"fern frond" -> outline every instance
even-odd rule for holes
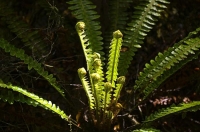
[[[24,61],[24,63],[28,65],[28,69],[31,70],[32,68],[37,71],[37,73],[46,79],[63,97],[65,97],[64,92],[58,85],[56,81],[56,77],[55,79],[52,74],[49,75],[47,71],[46,71],[42,68],[41,63],[39,63],[35,60],[34,60],[30,57],[24,53],[24,50],[20,49],[17,48],[12,45],[11,45],[5,40],[1,38],[0,39],[0,48],[4,49],[6,51],[4,52],[9,52],[10,54],[11,55],[16,57]]]
[[[110,7],[108,12],[110,17],[110,23],[108,31],[106,31],[105,36],[106,45],[108,45],[107,43],[110,43],[111,38],[112,40],[112,35],[113,31],[119,30],[123,33],[127,22],[126,22],[128,19],[128,13],[126,12],[129,6],[129,2],[130,4],[131,0],[109,0],[108,2]]]
[[[135,8],[136,10],[134,13],[133,17],[132,15],[132,20],[128,25],[127,31],[124,34],[124,41],[123,45],[128,47],[129,50],[125,52],[121,53],[119,64],[119,74],[122,75],[126,75],[127,71],[128,68],[131,62],[132,58],[137,50],[137,48],[138,48],[142,47],[139,45],[143,44],[143,41],[148,32],[150,31],[157,20],[156,18],[158,18],[163,10],[163,9],[167,7],[165,5],[169,3],[167,0],[143,0],[145,1],[141,1],[140,5]]]
[[[131,132],[160,132],[162,131],[155,129],[149,128],[147,129],[138,129]]]
[[[91,109],[94,109],[95,103],[95,99],[92,93],[93,93],[91,87],[89,85],[88,81],[86,81],[86,76],[85,78],[86,72],[87,71],[83,68],[79,68],[78,70],[78,74],[81,81],[84,89],[88,98],[89,104]]]
[[[160,53],[155,58],[155,60],[151,60],[150,63],[152,64],[146,64],[143,72],[140,72],[140,76],[138,78],[135,82],[134,90],[140,89],[139,93],[143,93],[144,95],[143,99],[144,99],[154,90],[166,79],[175,72],[188,62],[196,58],[200,53],[198,52],[194,52],[200,49],[200,38],[198,37],[194,38],[190,38],[193,34],[197,34],[197,32],[200,32],[200,28],[197,29],[197,30],[193,32],[187,37],[178,43],[173,46],[163,53],[164,54]]]
[[[6,22],[8,25],[8,29],[9,27],[10,31],[16,34],[18,38],[20,38],[24,45],[29,47],[29,49],[33,50],[33,52],[36,57],[40,57],[45,54],[46,54],[45,51],[47,51],[48,47],[47,44],[43,43],[43,40],[39,34],[38,31],[30,30],[30,28],[28,24],[21,20],[19,16],[16,16],[16,14],[12,9],[12,8],[8,6],[5,2],[1,0],[0,3],[0,16],[2,17],[1,20]]]
[[[0,87],[4,88],[11,89],[14,91],[18,92],[32,99],[33,100],[35,101],[32,102],[26,101],[27,104],[35,106],[36,105],[38,104],[32,104],[36,102],[42,105],[39,105],[46,109],[51,110],[51,111],[56,113],[61,116],[61,118],[67,121],[69,121],[69,117],[63,112],[65,111],[59,110],[61,109],[50,101],[48,101],[38,96],[33,93],[27,91],[19,87],[15,86],[14,86],[11,84],[5,84],[1,79],[0,82]],[[76,122],[74,121],[71,123],[77,126]],[[71,119],[70,120],[71,122]]]
[[[89,46],[91,50],[92,48],[92,52],[96,52],[103,56],[104,54],[101,50],[103,49],[102,44],[102,40],[100,28],[101,28],[100,24],[96,19],[100,17],[94,10],[96,7],[93,3],[88,0],[71,0],[72,1],[66,3],[70,4],[70,6],[69,8],[77,19],[84,22],[86,24],[86,28],[85,33],[87,37],[88,39],[89,37]]]
[[[113,35],[113,39],[111,43],[110,50],[110,52],[108,62],[107,73],[106,71],[107,77],[106,75],[107,81],[111,83],[114,88],[115,86],[115,82],[117,78],[118,73],[117,69],[118,71],[118,63],[120,55],[120,51],[122,43],[122,36],[123,36],[121,32],[118,30],[114,32]]]
[[[165,109],[165,108],[155,113],[150,115],[150,116],[146,118],[144,122],[147,123],[147,122],[151,122],[166,116],[171,115],[169,114],[179,113],[191,111],[194,112],[200,109],[200,101],[192,101],[194,102],[186,103],[182,103],[176,106],[177,105],[172,105],[172,106]]]

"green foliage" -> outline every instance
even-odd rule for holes
[[[18,92],[30,98],[31,99],[28,99],[24,101],[24,97],[20,95],[20,96],[17,97],[19,98],[14,98],[12,93],[11,95],[11,92],[8,92],[8,94],[9,98],[12,98],[20,102],[24,102],[28,104],[28,105],[37,106],[39,103],[39,107],[40,106],[46,109],[51,110],[51,111],[56,113],[61,116],[61,118],[67,121],[69,121],[70,120],[72,124],[77,125],[74,120],[69,119],[69,117],[63,112],[65,111],[60,110],[60,108],[58,107],[50,101],[48,101],[36,95],[21,88],[16,86],[14,86],[11,84],[6,84],[2,81],[0,79],[0,87],[4,88],[11,89],[14,91]],[[11,102],[12,99],[7,100],[9,101],[7,102]]]
[[[94,64],[96,58],[94,58],[93,53],[97,54],[92,47],[91,49],[90,45],[101,45],[90,40],[96,37],[94,36],[88,36],[84,31],[93,26],[94,25],[86,24],[90,21],[92,21],[95,19],[85,19],[85,13],[80,6],[71,6],[70,8],[77,18],[84,22],[78,22],[76,26],[77,31],[80,38],[84,54],[86,59],[87,65],[88,75],[90,80],[90,84],[85,78],[86,72],[83,68],[79,69],[78,71],[82,84],[87,95],[90,107],[91,110],[96,112],[95,117],[93,117],[93,120],[97,121],[96,126],[103,130],[102,128],[102,124],[110,124],[115,117],[123,106],[117,102],[120,96],[121,90],[125,81],[125,77],[123,76],[119,77],[119,75],[125,75],[127,72],[130,63],[138,48],[140,48],[143,41],[148,32],[152,29],[160,14],[169,2],[165,0],[147,0],[141,2],[135,9],[134,14],[130,23],[128,23],[128,27],[124,31],[124,40],[122,44],[122,33],[118,30],[113,33],[113,38],[111,42],[107,68],[107,72],[103,74],[101,69],[99,73]],[[200,47],[199,45],[200,39],[198,35],[200,29],[196,29],[196,31],[192,32],[185,38],[181,41],[177,43],[172,47],[167,49],[164,53],[158,53],[154,60],[150,60],[150,64],[146,64],[144,70],[140,74],[134,85],[134,92],[138,93],[135,98],[137,99],[136,106],[140,103],[138,100],[144,100],[166,80],[171,75],[174,73],[188,62],[196,58],[199,54],[198,52]],[[125,24],[126,19],[126,15],[118,20],[115,18],[119,18],[119,12],[111,12],[113,18],[110,29],[115,29],[122,28]],[[180,106],[180,109],[176,109],[171,111],[167,109],[162,113],[159,112],[158,116],[155,115],[153,119],[158,119],[169,114],[175,113],[179,110],[190,108],[194,110],[193,106],[199,106],[196,104],[187,106],[183,105]],[[121,7],[125,7],[127,6],[125,1],[125,5],[119,6],[121,1],[115,1],[114,5],[111,10],[115,11]],[[121,45],[128,47],[128,51],[120,53]],[[71,4],[78,5],[83,1],[71,1],[70,5]],[[159,131],[152,129],[141,129],[136,131]],[[97,65],[102,68],[100,57],[97,57],[99,64],[101,65]],[[84,4],[85,8],[90,9],[90,5]],[[84,70],[84,76],[82,76],[80,70]],[[93,12],[92,13],[88,13],[88,15],[97,14]],[[125,8],[121,9],[125,12]],[[148,117],[145,121],[149,121]],[[105,37],[109,39],[109,36]],[[81,13],[82,17],[79,16]],[[103,118],[100,116],[103,115]],[[106,79],[105,81],[104,76]]]
[[[86,27],[85,33],[88,38],[90,38],[88,44],[89,42],[89,46],[92,51],[92,52],[96,52],[102,55],[104,54],[101,50],[103,49],[102,44],[103,44],[102,41],[103,38],[99,35],[101,35],[101,31],[99,31],[101,27],[99,22],[96,20],[101,16],[97,15],[97,14],[94,10],[96,7],[91,1],[87,0],[71,0],[68,4],[72,5],[68,8],[73,11],[74,14],[77,19],[82,21],[87,25],[91,25]]]
[[[23,49],[19,49],[15,47],[12,45],[11,45],[5,40],[1,38],[0,39],[0,48],[4,49],[6,51],[4,52],[9,52],[10,54],[11,55],[16,57],[19,58],[24,61],[24,63],[28,65],[28,70],[31,70],[33,68],[36,72],[37,70],[37,73],[46,79],[64,98],[64,93],[62,89],[61,90],[57,84],[56,80],[51,73],[50,76],[47,71],[46,71],[42,68],[41,63],[39,63],[35,60],[34,60],[29,56],[25,54]]]
[[[89,129],[94,128],[94,131],[112,131],[117,125],[121,123],[118,115],[121,110],[130,112],[129,114],[138,109],[143,117],[143,112],[140,108],[141,104],[151,96],[153,92],[158,89],[161,84],[190,61],[194,59],[198,58],[200,46],[199,28],[192,32],[186,37],[179,42],[168,48],[162,53],[159,52],[155,59],[146,64],[142,72],[140,72],[132,88],[132,94],[135,102],[131,112],[124,104],[120,97],[124,87],[129,66],[138,48],[141,48],[146,35],[152,29],[161,13],[169,2],[166,0],[141,0],[138,6],[136,6],[131,17],[129,17],[128,10],[132,1],[128,0],[111,0],[107,3],[110,7],[109,12],[110,17],[107,22],[109,26],[108,30],[104,34],[104,41],[101,35],[103,30],[101,30],[100,17],[97,13],[95,5],[89,0],[71,0],[66,4],[69,4],[69,8],[74,16],[79,21],[76,25],[76,30],[78,34],[86,61],[86,68],[79,68],[77,72],[88,100],[88,109],[82,113],[76,115],[76,121],[83,117],[87,122],[85,126],[81,122],[79,125],[57,106],[37,95],[22,88],[9,83],[5,83],[0,80],[0,87],[4,88],[0,94],[0,99],[11,104],[17,101],[36,107],[37,106],[47,109],[57,114],[62,118],[71,124],[82,127],[83,131],[87,131],[87,125]],[[25,46],[32,48],[34,43],[41,42],[41,45],[35,49],[43,51],[41,54],[38,50],[38,57],[42,55],[45,50],[41,39],[37,31],[31,31],[24,35],[20,35],[24,30],[29,28],[27,24],[21,21],[19,17],[14,15],[14,11],[7,7],[3,1],[0,5],[0,14],[1,18],[8,26],[11,32],[15,33]],[[185,112],[199,110],[200,101],[194,101],[186,104],[182,103],[178,105],[173,105],[164,109],[160,109],[156,112],[147,116],[139,121],[134,117],[131,119],[133,127],[130,127],[130,131],[137,132],[158,132],[151,123],[169,115]],[[0,38],[0,47],[6,52],[10,53],[11,56],[18,58],[28,65],[28,70],[33,69],[58,91],[65,100],[70,104],[69,100],[65,98],[64,91],[58,84],[58,81],[42,67],[42,63],[40,63],[25,53],[23,49],[18,48],[4,38]],[[49,21],[57,20],[54,26],[59,27],[62,18],[57,8],[48,2],[42,0],[37,3],[46,10],[48,15],[53,16]],[[110,43],[110,50],[108,54],[103,50],[107,48],[108,43]],[[122,46],[127,47],[127,51],[121,53]],[[71,125],[69,130],[72,131]]]
[[[198,57],[199,53],[200,52],[196,52],[200,47],[200,38],[198,37],[194,38],[190,38],[192,37],[200,31],[200,27],[195,31],[190,33],[189,36],[184,39],[167,50],[163,53],[158,53],[158,56],[156,56],[155,60],[150,60],[150,64],[146,64],[143,72],[140,72],[140,75],[136,81],[134,88],[135,91],[139,89],[141,89],[140,93],[144,93],[143,98],[144,99],[164,81],[171,75],[174,73],[184,65],[188,62],[197,57]],[[137,95],[138,99],[139,95]]]
[[[173,105],[172,106],[165,109],[161,109],[157,112],[156,112],[145,119],[145,122],[151,122],[153,121],[169,115],[172,114],[181,113],[190,111],[195,112],[198,110],[199,110],[200,106],[200,101],[195,101],[188,103],[184,103],[177,105],[179,106]]]
[[[33,30],[29,29],[29,25],[23,21],[21,19],[18,15],[17,17],[15,13],[9,6],[8,7],[5,1],[1,0],[0,3],[0,12],[1,20],[3,21],[7,24],[10,31],[16,34],[17,38],[20,38],[24,45],[25,46],[29,47],[29,49],[31,49],[33,53],[36,57],[40,57],[45,54],[47,54],[48,53],[44,50],[48,49],[47,45],[44,43],[42,39],[37,30]]]
[[[157,21],[157,16],[158,18],[165,7],[166,9],[166,6],[165,5],[169,3],[167,0],[144,0],[146,1],[142,1],[135,9],[134,13],[132,17],[132,20],[129,24],[128,22],[128,26],[126,29],[124,36],[124,41],[123,45],[128,47],[130,49],[126,52],[122,53],[120,58],[119,65],[119,71],[120,75],[126,75],[127,71],[128,68],[131,62],[132,58],[137,50],[137,48],[140,48],[143,43],[143,41],[148,32],[152,29],[153,25],[155,25],[155,21]]]

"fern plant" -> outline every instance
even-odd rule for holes
[[[129,18],[127,14],[127,9],[131,1],[129,0],[110,0],[108,4],[111,6],[109,12],[110,18],[108,31],[102,35],[101,28],[99,21],[100,17],[95,10],[96,6],[89,0],[70,0],[68,3],[73,15],[79,20],[75,27],[81,42],[82,47],[86,62],[86,67],[78,68],[78,74],[84,90],[88,99],[88,114],[84,115],[89,126],[89,129],[83,123],[78,121],[81,115],[77,114],[77,119],[78,123],[57,106],[50,101],[48,101],[37,95],[11,83],[6,83],[0,80],[0,87],[5,88],[0,95],[0,99],[11,104],[16,101],[28,104],[28,105],[37,106],[47,109],[59,115],[60,117],[79,128],[78,131],[117,131],[115,124],[119,116],[119,112],[123,109],[126,109],[120,99],[120,95],[126,81],[126,76],[128,72],[128,68],[138,48],[141,48],[144,39],[148,32],[152,29],[161,13],[165,9],[169,3],[167,0],[142,0],[139,5],[135,7],[132,17]],[[154,60],[150,60],[150,63],[145,64],[145,68],[140,72],[138,77],[135,81],[131,95],[133,95],[135,102],[132,111],[137,109],[159,86],[174,73],[191,60],[196,59],[200,53],[200,28],[198,28],[186,37],[162,53],[158,53]],[[143,132],[154,132],[161,131],[151,125],[156,121],[171,114],[193,111],[199,110],[200,105],[200,101],[194,101],[187,104],[182,103],[178,105],[173,105],[147,116],[141,122],[134,118],[132,119],[133,124],[129,129],[124,131]],[[28,70],[34,69],[37,73],[51,84],[61,95],[70,105],[69,100],[65,96],[64,91],[58,84],[54,76],[43,69],[42,64],[25,54],[24,50],[17,48],[13,45],[3,38],[0,38],[0,48],[23,61],[24,63],[28,65]],[[7,15],[12,15],[12,10],[7,9],[3,3],[1,4],[0,14],[2,18],[9,26],[12,32],[19,33],[21,23],[15,25],[12,17],[6,17],[2,10],[7,10]],[[26,37],[22,36],[18,36],[25,44],[38,38],[37,36],[37,32],[32,32]],[[123,46],[129,50],[121,52]],[[109,53],[107,54],[106,49],[109,43]],[[70,131],[72,131],[72,127],[70,125]],[[123,127],[118,127],[123,131]],[[56,11],[56,16],[59,16]]]
[[[143,1],[134,9],[136,10],[133,15],[131,21],[126,29],[122,28],[122,27],[126,25],[126,15],[120,17],[120,19],[112,19],[111,30],[121,28],[124,32],[124,38],[122,43],[122,33],[118,30],[113,33],[113,38],[110,44],[110,49],[107,61],[109,62],[105,66],[100,57],[105,55],[100,52],[99,53],[95,47],[101,46],[99,39],[93,40],[96,38],[102,38],[95,36],[102,34],[97,31],[99,27],[95,21],[99,16],[93,11],[94,7],[90,1],[84,0],[85,1],[80,0],[78,1],[72,0],[68,3],[72,6],[70,8],[79,21],[83,21],[77,23],[76,28],[80,39],[87,64],[87,69],[79,68],[78,73],[88,98],[90,109],[94,113],[93,118],[93,123],[102,131],[108,131],[111,123],[118,113],[123,107],[121,103],[117,102],[120,96],[120,92],[125,82],[125,76],[127,73],[128,68],[134,55],[138,48],[140,48],[146,35],[152,28],[160,14],[169,2],[165,0],[149,0]],[[144,70],[140,74],[133,87],[135,93],[139,93],[135,95],[136,102],[135,106],[137,106],[149,96],[163,82],[171,75],[188,62],[197,57],[199,53],[199,34],[200,29],[195,30],[197,31],[192,32],[184,39],[167,50],[163,53],[159,53],[155,58],[155,60],[151,60],[150,64],[146,64]],[[187,105],[182,105],[178,107],[171,107],[147,118],[143,123],[142,128],[149,127],[146,122],[150,122],[170,114],[180,112],[185,109],[190,110],[194,110],[194,106],[198,108],[198,101]],[[112,16],[118,16],[122,13],[116,10],[122,5],[122,12],[125,8],[124,3],[128,2],[118,0],[113,2],[115,6],[111,8]],[[121,45],[128,47],[128,51],[120,53]],[[86,75],[88,71],[89,83],[87,80]],[[103,68],[107,68],[107,72],[103,72]],[[146,131],[141,129],[136,131]],[[136,120],[135,124],[139,124]],[[158,131],[153,129],[152,129],[152,131]]]

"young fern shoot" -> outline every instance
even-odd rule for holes
[[[100,56],[100,54],[95,52],[94,53],[92,49],[90,49],[90,41],[85,33],[85,28],[86,26],[84,22],[79,22],[76,24],[76,28],[80,39],[87,64],[87,69],[90,82],[89,84],[85,76],[87,71],[83,68],[78,69],[78,73],[82,83],[84,89],[88,98],[89,106],[90,104],[90,109],[95,111],[95,119],[99,124],[106,123],[106,121],[111,121],[117,114],[122,106],[121,104],[117,102],[119,98],[121,90],[125,81],[125,77],[123,76],[122,76],[118,78],[118,71],[117,71],[120,54],[120,50],[122,45],[122,33],[118,30],[113,33],[113,37],[110,48],[110,52],[108,62],[107,72],[103,73],[101,61]],[[104,81],[105,74],[107,74],[106,79],[106,81]]]

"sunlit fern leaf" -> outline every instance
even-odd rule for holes
[[[101,50],[103,49],[102,44],[102,40],[100,28],[101,28],[100,24],[96,19],[100,17],[96,12],[95,10],[96,6],[91,2],[88,0],[71,0],[72,1],[66,3],[70,4],[70,6],[69,8],[77,19],[84,22],[86,26],[85,33],[88,38],[90,38],[89,41],[89,46],[91,50],[92,48],[92,52],[96,52],[100,54],[102,57],[102,59],[104,59],[103,57],[104,53]]]
[[[46,79],[63,97],[65,97],[64,92],[58,85],[56,80],[51,73],[50,76],[47,71],[45,71],[43,67],[42,68],[41,64],[31,58],[30,56],[26,55],[22,49],[19,49],[15,47],[12,45],[11,45],[5,40],[1,38],[0,39],[0,48],[4,49],[6,51],[4,52],[9,52],[10,54],[11,55],[16,57],[24,61],[24,63],[28,65],[28,69],[31,70],[32,68],[37,71],[37,73]]]
[[[118,73],[117,69],[118,71],[118,64],[120,55],[120,51],[122,43],[122,36],[123,36],[121,32],[118,30],[113,33],[113,37],[110,48],[110,52],[109,56],[107,69],[108,69],[106,73],[107,74],[106,79],[107,77],[107,81],[111,83],[114,88],[115,86],[115,82],[117,78]]]
[[[151,128],[146,129],[148,128],[144,129],[138,129],[131,132],[160,132],[162,131]]]
[[[40,36],[37,30],[31,30],[28,24],[21,19],[20,16],[16,16],[16,14],[12,9],[12,8],[8,6],[9,5],[4,2],[6,1],[0,0],[0,12],[1,20],[6,22],[8,25],[8,29],[9,27],[10,31],[16,34],[16,37],[20,38],[24,45],[28,47],[32,50],[34,55],[39,58],[40,57],[48,52],[50,52],[46,50],[50,48],[46,45],[48,44],[43,43],[43,39]]]
[[[16,86],[14,86],[11,84],[5,84],[1,79],[0,81],[0,87],[3,88],[11,89],[16,92],[20,92],[19,93],[24,95],[28,97],[29,98],[31,99],[25,100],[25,103],[29,104],[27,105],[34,105],[32,106],[38,105],[37,103],[41,104],[38,106],[40,106],[51,111],[56,113],[57,114],[61,116],[61,118],[67,121],[69,121],[69,117],[63,112],[65,111],[59,110],[61,109],[50,101],[48,101],[38,96],[33,93],[29,92],[28,91]],[[23,96],[20,97],[15,100],[19,99],[18,100],[19,102],[23,102],[22,99],[24,98],[20,98]],[[74,121],[71,123],[77,126],[76,122]],[[13,95],[12,91],[8,96],[13,96]],[[12,97],[13,99],[14,101],[14,97]],[[71,122],[71,119],[70,120]]]
[[[152,64],[146,64],[143,72],[140,72],[140,74],[138,78],[135,82],[134,90],[138,90],[140,91],[138,92],[143,94],[143,99],[144,99],[154,90],[166,79],[175,72],[188,62],[195,58],[200,54],[197,50],[199,50],[200,48],[200,38],[195,36],[196,32],[200,32],[200,28],[199,28],[195,31],[190,33],[189,36],[184,39],[167,50],[163,53],[164,54],[160,53],[155,58],[155,60],[151,60],[150,63]],[[138,94],[136,98],[139,98],[139,94]],[[195,37],[196,38],[189,38],[191,37]]]
[[[169,115],[174,114],[191,111],[194,112],[200,109],[200,101],[192,101],[194,102],[186,103],[182,103],[176,106],[177,105],[172,105],[171,107],[165,108],[162,109],[157,112],[154,113],[147,117],[144,122],[146,123],[154,121]]]
[[[137,48],[138,48],[142,47],[139,45],[143,44],[143,41],[148,32],[150,31],[157,20],[156,18],[158,18],[163,10],[163,9],[167,7],[165,5],[169,3],[167,0],[144,0],[134,9],[136,9],[132,17],[132,21],[128,24],[128,27],[125,33],[124,34],[124,41],[123,45],[128,47],[129,49],[128,51],[121,53],[119,64],[119,74],[122,75],[126,75],[127,71],[128,68],[131,62],[132,58],[137,50]]]

